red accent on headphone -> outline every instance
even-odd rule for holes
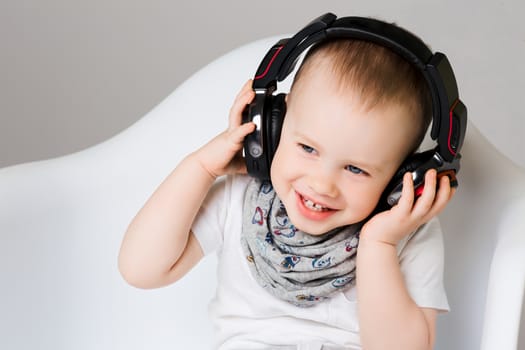
[[[449,127],[448,140],[447,145],[450,152],[453,156],[456,156],[456,151],[453,150],[451,146],[451,139],[453,124],[453,111],[459,101],[459,99],[456,99],[449,112]]]
[[[454,170],[445,170],[438,173],[437,174],[437,186],[439,186],[440,179],[444,176],[448,176],[450,180],[450,186],[453,187],[457,187],[458,185],[457,179],[456,176],[456,171]],[[423,184],[415,188],[415,197],[417,198],[421,196],[424,190],[425,185],[423,182]]]
[[[278,48],[271,59],[264,72],[254,78],[255,80],[260,79],[265,77],[265,76],[268,72],[275,59],[284,46],[284,45]]]
[[[415,189],[415,196],[416,198],[422,195],[424,188],[424,184],[420,186]]]

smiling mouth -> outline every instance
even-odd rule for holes
[[[306,207],[311,210],[319,212],[333,210],[329,208],[321,206],[320,204],[316,203],[309,199],[307,199],[301,196],[301,198],[305,206]]]

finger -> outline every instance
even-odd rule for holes
[[[440,202],[444,201],[446,203],[451,197],[453,190],[451,186],[450,179],[448,176],[443,176],[440,180],[439,184],[439,188],[436,197],[436,202]]]
[[[434,169],[429,169],[425,174],[424,187],[423,192],[416,202],[414,209],[414,214],[421,216],[425,216],[431,209],[434,203],[436,197],[437,181],[437,171]]]
[[[447,176],[443,176],[439,181],[439,188],[437,192],[435,200],[431,210],[427,214],[425,217],[426,222],[433,217],[438,215],[446,206],[451,199],[455,192],[455,188],[450,187],[450,178]]]
[[[251,89],[252,81],[252,79],[248,79],[243,85],[237,94],[234,100],[235,103],[244,93]]]
[[[449,196],[449,200],[451,200],[454,196],[457,191],[457,187],[455,186],[456,187],[451,187],[451,190]]]
[[[412,209],[414,201],[414,186],[411,172],[406,172],[403,177],[403,186],[401,196],[397,205],[399,209],[409,213]]]
[[[248,79],[244,84],[239,92],[237,97],[238,97],[249,91],[253,90],[252,87],[253,81],[252,79]]]
[[[231,142],[237,145],[243,142],[244,138],[250,133],[254,131],[255,127],[255,125],[253,122],[249,122],[241,125],[231,130],[230,133],[229,138]]]
[[[230,110],[229,119],[229,128],[231,128],[240,125],[242,121],[242,113],[246,106],[248,104],[252,101],[255,93],[251,88],[251,80],[249,80],[242,89],[238,96],[236,98]]]
[[[439,182],[439,188],[437,192],[435,201],[434,206],[432,212],[432,216],[436,215],[442,211],[450,200],[455,192],[455,189],[451,188],[450,179],[448,176],[443,176]]]
[[[244,99],[245,99],[246,95],[253,91],[252,86],[252,80],[250,79],[248,80],[247,80],[238,93],[235,98],[233,102],[233,105],[237,104],[240,101]]]

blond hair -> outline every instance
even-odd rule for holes
[[[431,120],[431,99],[425,79],[420,71],[398,54],[387,48],[367,41],[348,39],[333,39],[319,44],[311,48],[306,55],[294,79],[290,93],[293,94],[294,87],[302,78],[318,65],[320,59],[327,61],[340,89],[349,89],[356,94],[364,109],[371,109],[377,106],[383,107],[393,103],[405,107],[414,129],[414,139],[412,144],[411,153],[415,151],[422,141],[424,137]]]

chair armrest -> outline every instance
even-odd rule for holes
[[[521,199],[509,205],[507,212],[501,222],[498,239],[492,260],[488,286],[484,321],[484,327],[481,348],[482,350],[501,349],[505,350],[517,349],[520,329],[520,322],[525,285],[525,196]]]

